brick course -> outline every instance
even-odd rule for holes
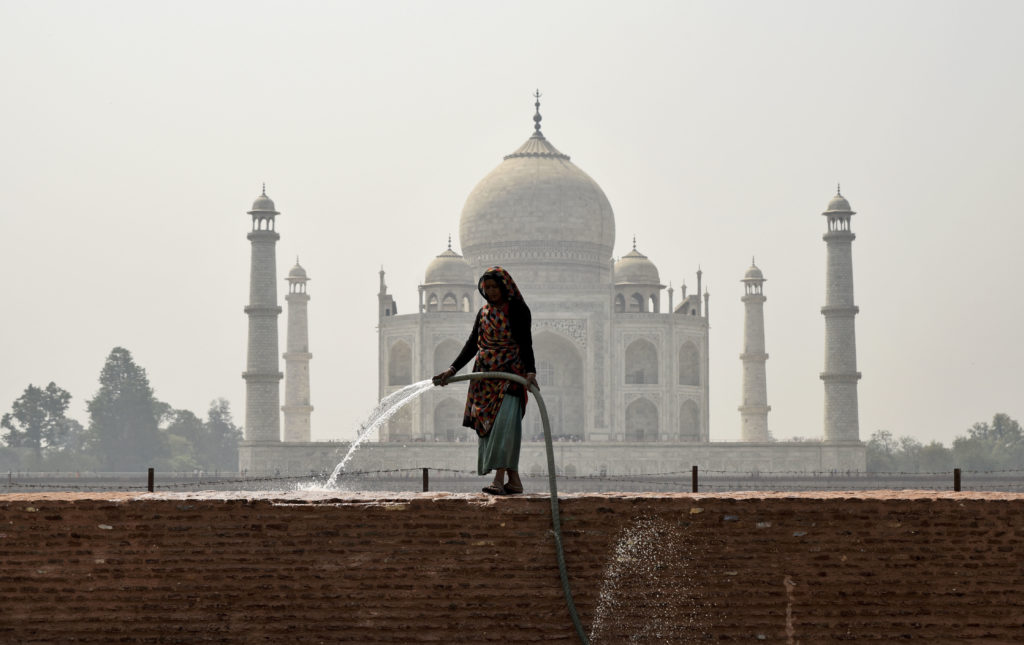
[[[549,501],[545,495],[504,498],[448,494],[309,493],[0,495],[0,643],[358,642],[516,643],[577,641],[563,600],[550,530]],[[567,565],[580,615],[594,643],[723,641],[730,642],[830,643],[845,640],[1013,643],[1024,641],[1024,494],[860,492],[781,494],[573,494],[561,498]]]

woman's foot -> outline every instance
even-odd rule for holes
[[[505,487],[501,484],[492,482],[491,484],[482,488],[483,492],[493,495],[505,495],[506,491]]]
[[[506,494],[521,494],[523,491],[523,484],[516,470],[507,469],[508,481],[505,483],[504,488]]]

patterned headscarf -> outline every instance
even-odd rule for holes
[[[486,299],[484,291],[484,282],[487,278],[496,280],[503,290],[508,301],[518,300],[522,300],[522,296],[518,288],[510,274],[502,266],[492,266],[485,270],[478,282],[478,290],[482,296]]]

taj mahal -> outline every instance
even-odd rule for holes
[[[616,225],[612,207],[600,186],[543,135],[538,94],[532,134],[478,182],[466,199],[459,222],[458,253],[451,242],[426,267],[417,303],[401,306],[389,292],[383,268],[378,275],[378,391],[379,399],[444,370],[459,352],[482,302],[476,283],[486,266],[502,265],[514,276],[532,311],[537,374],[549,416],[559,475],[617,475],[680,472],[692,468],[743,472],[865,470],[865,448],[859,437],[853,288],[851,206],[838,190],[824,211],[827,252],[825,306],[824,423],[820,442],[778,443],[769,433],[764,322],[764,274],[753,262],[743,275],[738,295],[745,305],[744,343],[739,356],[744,382],[738,408],[741,442],[714,442],[709,411],[709,342],[710,294],[702,289],[702,272],[696,268],[696,291],[666,289],[655,263],[637,248],[613,260]],[[277,294],[275,204],[263,191],[249,211],[252,221],[248,344],[245,437],[240,447],[240,471],[295,473],[332,469],[338,460],[339,443],[309,441],[313,407],[309,398],[308,277],[298,262],[288,273],[286,349],[279,354]],[[466,383],[429,390],[398,412],[357,455],[356,469],[432,466],[466,471],[475,460],[476,438],[462,423]],[[530,404],[524,421],[520,471],[534,476],[546,472],[542,428],[536,406]]]

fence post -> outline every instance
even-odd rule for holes
[[[961,492],[961,468],[954,468],[954,492]]]
[[[693,465],[692,468],[692,492],[697,493],[698,491],[698,465]]]
[[[149,467],[148,470],[148,492],[154,492],[154,467]]]
[[[422,470],[422,488],[423,492],[429,492],[429,480],[428,467],[423,467]]]

